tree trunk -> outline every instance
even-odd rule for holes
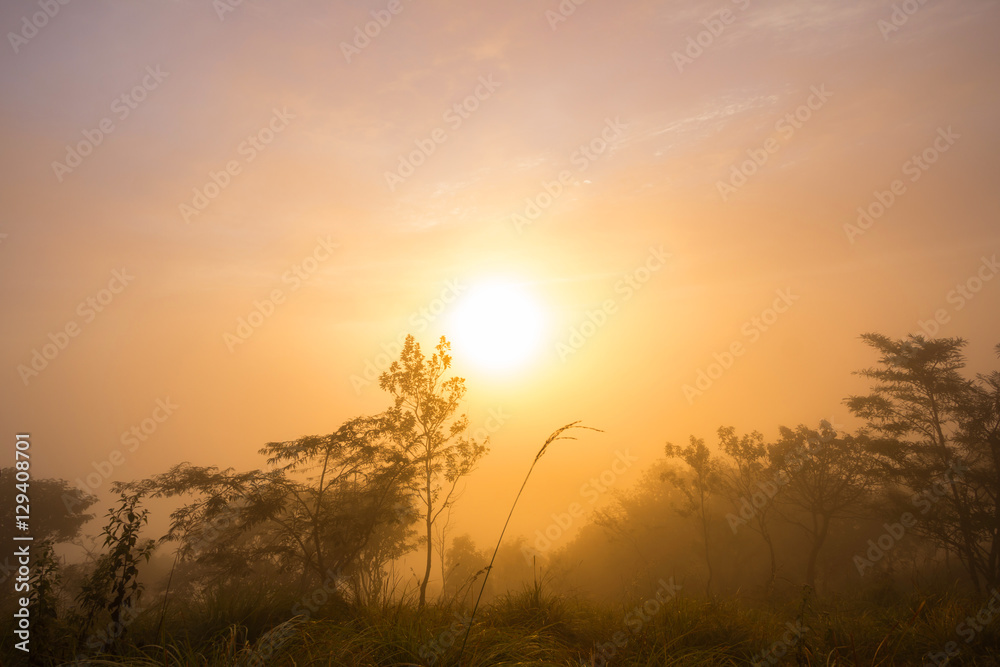
[[[815,592],[816,588],[816,571],[818,556],[820,548],[820,544],[815,541],[810,552],[806,572],[806,582]]]
[[[428,450],[427,459],[425,463],[426,487],[426,508],[427,512],[425,517],[427,546],[426,557],[426,563],[424,576],[420,586],[418,608],[423,608],[426,603],[426,590],[432,569],[433,537],[432,531],[433,527],[433,503],[434,497],[432,491],[432,473],[430,465],[430,448],[428,444]]]
[[[432,449],[431,438],[426,425],[421,422],[423,432],[422,436],[424,447],[424,465],[425,503],[426,513],[425,518],[427,543],[425,573],[420,585],[418,605],[418,609],[422,609],[426,603],[426,590],[429,580],[432,566],[433,538],[432,534],[434,498],[432,486]]]
[[[708,524],[705,505],[704,491],[701,491],[700,496],[704,546],[705,546],[705,556],[708,574],[706,585],[706,596],[711,598],[711,586],[713,578],[713,571],[709,555]]]
[[[817,592],[816,585],[816,572],[819,554],[827,536],[829,521],[827,518],[820,516],[817,523],[818,529],[814,535],[814,539],[807,563],[806,578],[806,583],[811,586],[814,592]]]
[[[427,540],[427,545],[426,564],[424,576],[420,588],[418,608],[424,608],[426,601],[426,590],[431,573],[432,565],[432,524],[430,512],[429,510],[426,522]]]
[[[776,573],[777,569],[776,562],[776,557],[773,542],[769,535],[765,535],[764,538],[768,547],[770,562],[770,573],[765,590],[768,598],[773,594],[776,578]]]

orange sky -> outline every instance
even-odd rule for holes
[[[419,314],[447,291],[500,278],[523,286],[548,311],[541,356],[515,374],[491,375],[456,355],[454,371],[468,379],[468,409],[474,429],[494,425],[492,452],[473,478],[455,516],[480,541],[495,535],[532,456],[550,431],[575,419],[607,431],[553,446],[526,492],[511,534],[532,532],[581,497],[580,486],[612,465],[619,450],[638,459],[618,483],[622,487],[673,443],[727,424],[773,436],[778,426],[828,419],[852,427],[841,400],[865,386],[849,373],[874,361],[857,337],[868,330],[901,338],[941,312],[940,335],[966,337],[975,370],[994,369],[1000,284],[990,259],[1000,252],[997,185],[1000,50],[997,2],[769,2],[751,0],[679,3],[598,0],[558,1],[457,4],[418,0],[335,3],[163,0],[153,3],[73,2],[42,18],[38,3],[4,3],[0,15],[7,41],[2,59],[0,268],[3,310],[0,433],[32,432],[36,475],[78,479],[122,450],[113,480],[154,474],[181,460],[242,468],[263,464],[255,451],[267,441],[333,431],[346,418],[383,409],[389,401],[377,387],[351,384],[389,343],[412,331],[427,347],[446,331],[449,304],[433,321]],[[120,440],[168,398],[178,407],[132,452]],[[683,390],[734,344],[743,345],[730,367],[697,397]],[[557,347],[610,299],[615,310],[572,355]],[[244,343],[225,338],[277,289],[281,302]],[[668,256],[636,291],[621,285],[658,253]],[[50,340],[66,343],[37,375],[23,371]],[[381,18],[364,48],[342,46]],[[885,213],[853,232],[860,206],[876,213]],[[972,298],[949,293],[972,279]]]

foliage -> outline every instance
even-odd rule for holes
[[[711,595],[713,571],[710,553],[708,503],[711,496],[720,490],[722,481],[719,461],[710,453],[703,440],[691,435],[689,445],[685,448],[669,443],[665,445],[666,459],[680,459],[686,464],[692,473],[690,477],[681,476],[673,468],[664,472],[662,478],[668,481],[683,494],[685,500],[684,504],[676,507],[677,511],[684,516],[697,515],[701,523],[704,554],[707,568],[706,594]]]
[[[95,622],[107,611],[111,619],[104,643],[115,645],[125,633],[131,614],[135,613],[143,591],[143,586],[138,579],[140,562],[149,560],[155,547],[154,540],[139,541],[140,528],[148,522],[148,509],[138,510],[140,495],[129,495],[121,493],[118,507],[110,509],[107,515],[108,522],[103,530],[104,546],[109,548],[109,552],[103,555],[77,598],[80,604],[79,614],[81,618],[80,637],[86,636]]]
[[[898,341],[879,334],[864,334],[861,339],[880,354],[878,365],[856,373],[874,382],[869,395],[851,396],[845,402],[854,414],[864,419],[869,430],[881,437],[870,451],[890,477],[901,484],[906,493],[896,497],[900,509],[910,510],[926,501],[929,508],[916,529],[926,537],[958,556],[977,592],[1000,583],[1000,386],[1000,374],[981,375],[972,381],[963,377],[965,341],[959,338],[927,339],[917,335]]]
[[[50,541],[54,543],[69,542],[78,536],[83,525],[92,518],[93,514],[85,514],[86,510],[97,501],[96,497],[80,489],[71,487],[66,480],[37,478],[30,481],[31,514],[31,527],[32,535],[36,541]],[[15,504],[10,501],[0,508],[0,535],[14,535]],[[0,468],[0,488],[7,489],[15,488],[15,467]]]
[[[848,435],[838,436],[829,423],[824,420],[817,431],[800,424],[795,430],[784,427],[779,428],[781,438],[769,449],[773,469],[779,471],[786,490],[776,507],[789,522],[803,530],[810,539],[804,582],[815,589],[819,556],[827,540],[833,522],[862,516],[877,480],[871,458],[867,454],[865,440]]]
[[[180,541],[181,557],[203,563],[216,572],[242,572],[245,576],[271,568],[300,572],[302,590],[331,576],[338,580],[358,571],[358,560],[363,551],[383,563],[406,552],[407,530],[386,530],[386,526],[400,523],[399,505],[404,499],[412,469],[405,450],[396,439],[397,428],[384,416],[351,419],[332,434],[269,443],[260,450],[272,469],[241,472],[180,464],[166,473],[127,486],[157,497],[192,495],[196,498],[172,512],[170,530],[162,539]]]
[[[149,479],[117,485],[122,500],[109,511],[101,553],[80,585],[73,613],[60,613],[86,566],[59,567],[51,543],[75,537],[85,514],[62,518],[46,510],[33,563],[33,637],[47,647],[34,658],[44,664],[62,664],[86,650],[91,664],[214,664],[475,665],[515,664],[734,665],[778,659],[772,651],[793,622],[808,627],[784,652],[799,664],[862,665],[919,664],[959,638],[962,664],[995,664],[1000,648],[995,619],[1000,519],[1000,372],[964,378],[961,339],[891,339],[869,333],[863,339],[881,355],[876,366],[859,373],[872,383],[869,394],[846,399],[866,426],[855,434],[837,433],[831,425],[780,427],[774,439],[721,426],[716,449],[693,436],[688,447],[668,447],[631,489],[617,489],[559,548],[526,565],[524,537],[504,542],[506,524],[491,558],[466,536],[456,537],[442,559],[449,575],[439,604],[427,604],[399,586],[398,559],[414,547],[413,523],[443,520],[486,446],[465,439],[466,418],[454,416],[465,392],[462,378],[443,379],[450,363],[444,339],[429,361],[411,341],[384,381],[395,402],[384,414],[347,420],[332,434],[268,443],[261,450],[268,468],[243,472],[182,464]],[[178,541],[177,586],[142,615],[139,604],[152,543],[138,537],[149,516],[140,499],[184,497],[162,541]],[[40,493],[48,504],[84,511],[94,500],[56,479]],[[683,592],[652,612],[650,596],[659,578],[677,577]],[[766,597],[758,598],[745,587],[769,561]],[[951,570],[955,556],[966,570],[972,594],[960,587]],[[539,450],[520,489],[548,449],[571,424],[555,432]],[[902,534],[900,512],[928,509]],[[704,575],[710,587],[707,601],[692,593]],[[868,574],[853,565],[859,552],[873,560]],[[795,581],[775,576],[791,564]],[[0,662],[11,659],[9,645],[0,645]],[[705,561],[691,544],[705,543]]]
[[[34,620],[32,630],[32,636],[37,647],[51,647],[57,642],[59,626],[59,591],[62,580],[60,563],[55,554],[53,541],[45,540],[36,545],[31,584]]]
[[[422,513],[426,554],[425,570],[420,584],[419,605],[426,604],[426,590],[430,579],[433,555],[435,525],[442,512],[450,508],[457,498],[457,488],[460,481],[474,470],[478,462],[488,451],[487,445],[464,436],[468,423],[468,416],[455,414],[466,392],[465,379],[458,377],[444,378],[451,365],[450,343],[442,336],[431,358],[425,357],[411,334],[406,339],[398,361],[394,361],[388,370],[380,376],[380,387],[393,397],[395,403],[389,413],[398,439],[412,454],[411,462],[418,472],[413,490]]]
[[[723,492],[740,514],[727,514],[727,521],[734,533],[739,525],[745,525],[758,534],[767,546],[769,558],[769,575],[764,588],[769,595],[772,591],[777,574],[777,557],[771,527],[775,504],[770,501],[780,491],[773,480],[774,472],[763,435],[756,431],[738,437],[734,427],[719,427],[718,433],[721,449],[730,460],[730,465],[723,470],[721,483]]]

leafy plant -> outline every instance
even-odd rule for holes
[[[110,509],[107,516],[108,522],[102,532],[105,547],[109,547],[110,551],[99,558],[95,569],[84,585],[77,599],[80,604],[82,613],[81,641],[104,610],[110,614],[111,622],[103,640],[99,642],[89,641],[88,647],[102,646],[109,643],[113,644],[125,633],[128,623],[124,620],[126,613],[135,614],[144,588],[138,579],[140,561],[148,562],[155,547],[154,540],[139,541],[140,528],[148,522],[148,509],[138,510],[140,495],[129,495],[121,493],[119,507]]]

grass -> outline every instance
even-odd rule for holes
[[[809,629],[777,664],[839,666],[921,665],[924,653],[941,650],[948,641],[958,641],[962,654],[948,665],[998,665],[1000,634],[990,625],[967,645],[954,630],[977,605],[949,598],[899,597],[889,606],[874,606],[861,596],[760,605],[734,599],[707,602],[678,596],[665,605],[635,633],[626,624],[627,615],[640,601],[628,600],[614,606],[552,593],[537,584],[498,597],[483,606],[479,620],[473,627],[460,664],[458,660],[463,629],[456,619],[467,618],[468,610],[445,606],[347,609],[331,605],[311,620],[283,618],[262,632],[242,622],[280,615],[276,609],[261,608],[251,615],[227,597],[211,596],[183,603],[184,609],[165,619],[165,640],[141,645],[145,625],[156,627],[159,612],[154,609],[138,620],[132,639],[142,646],[127,645],[118,655],[90,659],[90,665],[242,667],[273,666],[445,666],[482,667],[502,665],[620,666],[745,665],[780,638],[797,619]],[[226,627],[196,628],[184,625],[203,618],[218,623],[229,613],[235,614]],[[255,594],[263,608],[278,601]]]
[[[559,440],[576,440],[573,436],[562,435],[568,430],[579,429],[591,430],[601,432],[600,429],[577,425],[581,422],[577,421],[561,427],[552,433],[543,444],[537,453],[514,500],[502,529],[494,551],[486,570],[486,574],[472,610],[471,617],[466,629],[459,652],[457,662],[461,663],[461,659],[465,648],[488,580],[505,533],[514,511],[534,468],[552,443]]]

